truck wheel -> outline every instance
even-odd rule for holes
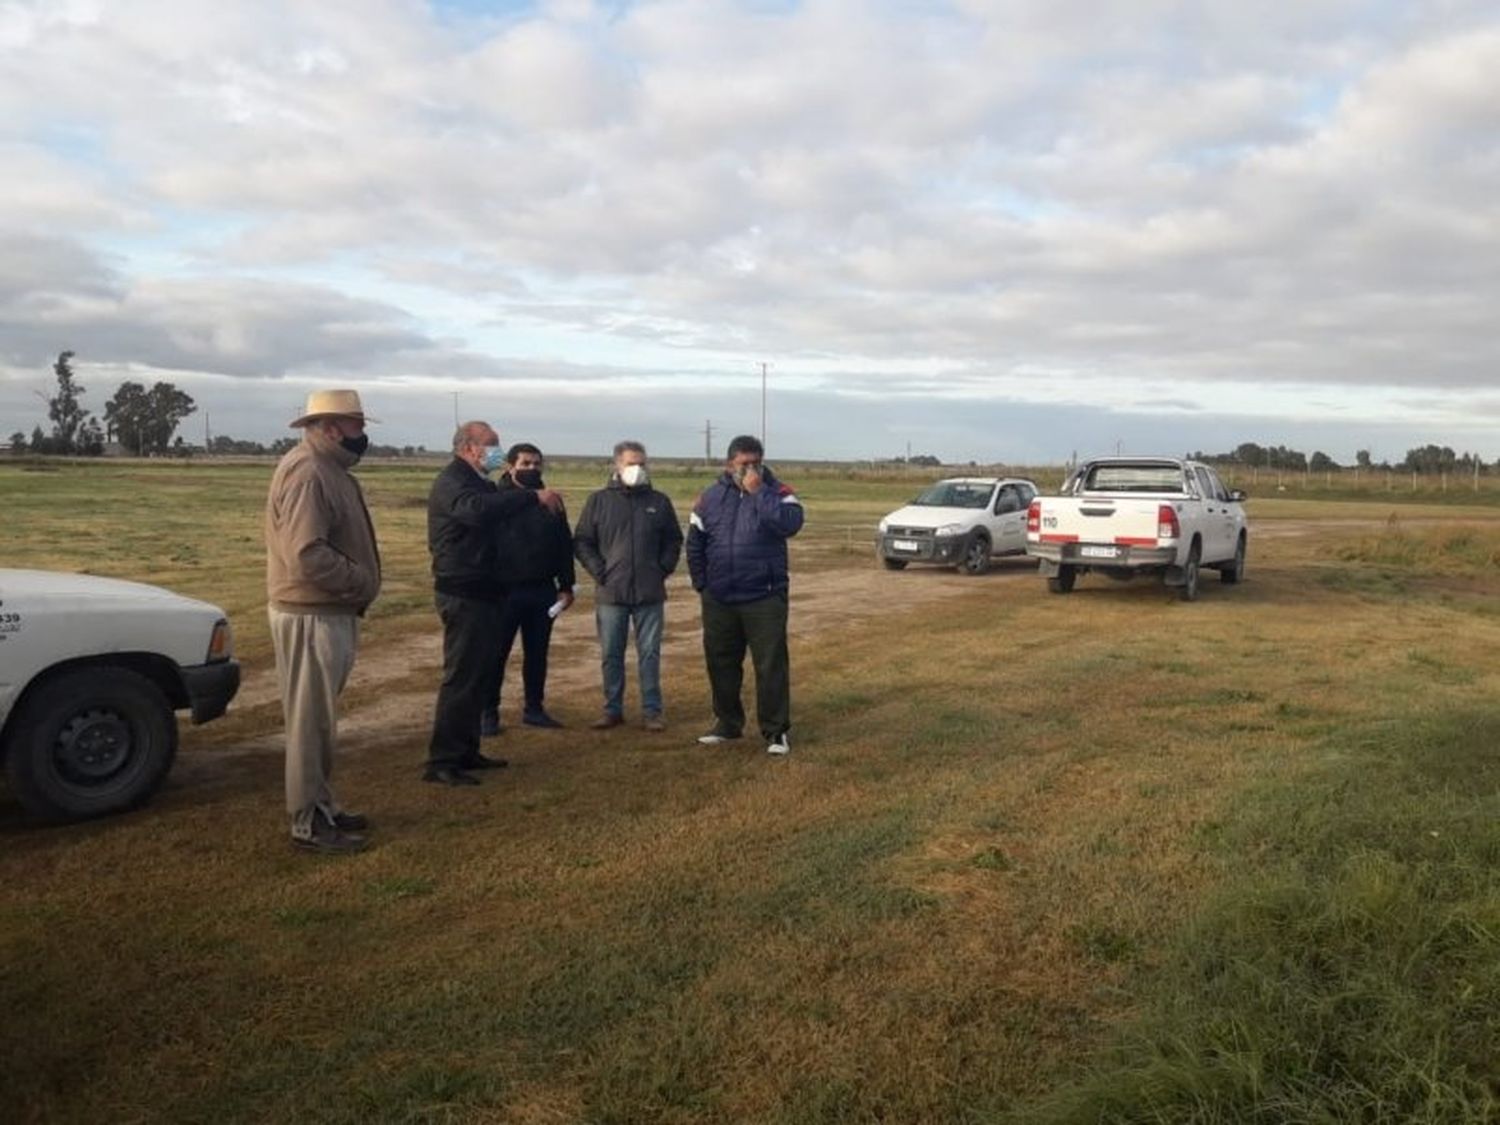
[[[1244,572],[1246,552],[1246,536],[1242,533],[1238,538],[1236,550],[1233,562],[1220,568],[1220,577],[1223,584],[1236,584],[1242,580]]]
[[[885,569],[893,571],[900,571],[906,569],[908,560],[883,557],[881,561]]]
[[[119,811],[145,801],[159,786],[172,763],[177,747],[177,726],[171,705],[156,683],[134,671],[116,667],[84,667],[54,677],[28,696],[17,713],[6,750],[6,771],[16,795],[32,813],[50,819],[79,819]]]
[[[1055,594],[1066,594],[1073,590],[1076,580],[1076,569],[1069,565],[1059,565],[1056,575],[1048,578],[1047,583],[1049,591]]]
[[[960,569],[964,573],[971,575],[982,575],[989,569],[991,556],[991,544],[987,536],[982,533],[977,533],[971,537],[966,546]]]
[[[1201,548],[1199,544],[1195,543],[1190,550],[1189,555],[1183,567],[1183,581],[1178,593],[1182,600],[1191,602],[1196,600],[1199,593],[1200,567],[1200,558]]]

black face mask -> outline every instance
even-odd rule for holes
[[[368,449],[370,442],[367,434],[362,434],[354,438],[344,437],[339,441],[342,448],[356,457],[362,457]]]
[[[514,470],[511,474],[512,480],[521,487],[534,490],[543,488],[543,477],[541,469],[526,469],[524,470]]]

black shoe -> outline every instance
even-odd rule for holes
[[[465,760],[462,764],[462,770],[475,770],[502,769],[508,767],[509,763],[506,758],[492,757],[477,752],[473,757]]]
[[[470,786],[476,786],[480,784],[480,779],[462,769],[453,767],[432,767],[425,770],[423,780],[427,782],[453,787]]]
[[[365,850],[366,840],[361,836],[341,831],[325,821],[315,819],[312,834],[306,837],[292,836],[291,843],[297,850],[326,854],[347,854]]]
[[[590,729],[595,730],[605,730],[614,728],[623,724],[624,720],[622,716],[614,713],[606,712],[599,719],[590,724]]]
[[[365,831],[370,827],[368,819],[365,815],[353,812],[341,811],[332,816],[332,824],[338,831],[348,833]]]
[[[492,737],[497,736],[503,732],[504,728],[500,720],[498,709],[486,709],[481,713],[480,730],[481,737]]]
[[[526,713],[523,717],[523,724],[531,726],[545,728],[563,728],[564,724],[554,718],[544,711]]]

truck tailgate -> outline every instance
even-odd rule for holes
[[[1097,543],[1157,546],[1158,512],[1165,498],[1158,496],[1111,495],[1094,498],[1047,498],[1042,500],[1039,543]]]

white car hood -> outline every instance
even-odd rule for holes
[[[885,516],[884,523],[888,526],[935,528],[954,523],[971,523],[985,514],[985,509],[978,509],[941,506],[907,505]]]
[[[145,603],[171,604],[184,608],[191,606],[220,613],[218,608],[155,586],[123,580],[87,575],[32,570],[0,569],[0,600],[8,597],[33,599],[85,601],[98,605],[102,603],[122,603],[136,608]]]

